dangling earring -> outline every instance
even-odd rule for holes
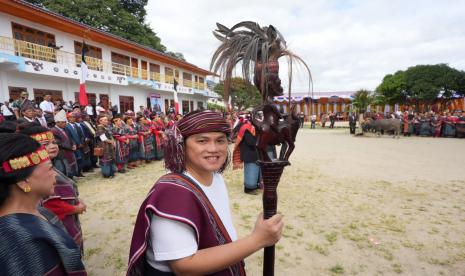
[[[31,187],[29,186],[27,186],[23,188],[23,190],[26,194],[27,193],[31,192]]]

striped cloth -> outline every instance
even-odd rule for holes
[[[185,147],[184,140],[189,136],[202,133],[215,132],[224,132],[228,138],[230,136],[231,130],[230,126],[223,117],[221,113],[214,112],[209,110],[205,110],[201,111],[196,111],[189,113],[165,132],[167,137],[164,149],[165,168],[172,172],[181,173],[185,171]]]
[[[198,112],[193,112],[188,114],[177,123],[177,125],[184,139],[192,135],[201,133],[214,132],[224,132],[229,137],[231,130],[230,126],[223,117],[221,113],[214,112],[209,110],[205,110]]]

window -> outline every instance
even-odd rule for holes
[[[87,56],[92,57],[98,59],[102,59],[102,49],[88,44],[86,43],[87,48],[86,55]],[[75,54],[82,55],[82,43],[80,42],[74,41]]]
[[[165,82],[168,83],[174,83],[174,73],[173,69],[169,67],[165,67]]]
[[[138,59],[134,58],[131,58],[131,76],[136,78],[140,77],[138,75]]]
[[[183,72],[183,85],[188,87],[192,87],[192,74]]]
[[[117,74],[129,76],[130,74],[130,58],[127,56],[120,54],[112,52],[111,54],[112,62],[112,73]]]
[[[141,61],[141,75],[142,79],[148,79],[147,63],[146,61]]]
[[[182,101],[182,114],[184,115],[190,112],[190,108],[189,110],[190,106],[189,101]]]
[[[58,90],[38,89],[33,89],[34,97],[35,102],[38,104],[44,100],[44,96],[47,95],[51,95],[52,99],[53,102],[58,101],[62,101],[63,99],[63,95],[62,91]]]
[[[191,82],[192,78],[192,74],[183,72],[183,80],[190,80]]]
[[[15,23],[12,24],[13,35],[15,39],[25,41],[36,44],[49,47],[56,47],[55,36],[52,34],[45,32],[32,28]]]
[[[51,62],[56,62],[56,50],[60,48],[56,46],[55,40],[55,36],[52,34],[28,27],[16,23],[12,23],[12,28],[13,36],[16,40],[14,43],[15,51],[15,55]]]
[[[120,54],[112,52],[111,54],[112,56],[112,62],[121,64],[125,65],[130,66],[130,58],[127,56]]]
[[[130,96],[119,96],[120,104],[120,113],[124,113],[129,110],[135,111],[134,110],[134,97]]]
[[[150,80],[158,81],[162,80],[160,78],[160,65],[156,64],[149,63],[150,74]]]
[[[155,72],[160,73],[160,65],[156,64],[150,63],[150,72]]]
[[[165,114],[169,113],[168,112],[168,109],[171,107],[175,108],[173,107],[175,107],[174,100],[171,100],[165,99]]]
[[[96,99],[96,94],[94,93],[86,93],[88,98],[89,103],[93,104],[91,105],[95,105],[97,104]],[[79,103],[79,92],[75,92],[75,103]]]
[[[26,91],[27,91],[27,88],[25,87],[12,87],[10,86],[8,87],[9,91],[9,95],[10,99],[11,99],[15,100],[20,98],[20,96],[21,92]]]
[[[198,101],[197,106],[198,111],[199,110],[203,110],[204,108],[204,104],[203,106],[204,103],[200,101]]]
[[[103,71],[102,53],[102,49],[88,44],[86,42],[87,50],[85,56],[86,54],[86,63],[89,69],[100,71]],[[74,44],[75,51],[76,65],[78,67],[80,67],[81,60],[82,54],[82,43],[80,42],[75,41]]]

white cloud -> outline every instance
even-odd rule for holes
[[[263,25],[274,24],[286,38],[289,48],[302,57],[311,67],[315,91],[350,91],[362,88],[373,89],[380,83],[384,75],[419,64],[447,63],[451,66],[461,70],[465,70],[465,53],[463,49],[465,42],[465,6],[462,1],[402,1],[398,0],[384,1],[345,1],[341,0],[327,1],[309,1],[301,0],[279,1],[275,0],[267,1],[215,1],[207,0],[185,1],[176,0],[168,1],[158,1],[150,0],[147,8],[148,20],[169,50],[182,52],[188,61],[208,70],[212,54],[219,43],[212,34],[217,21],[229,27],[241,21],[251,20]],[[297,92],[305,92],[308,86],[305,74],[299,73],[294,79],[293,90]],[[282,73],[285,85],[286,68]]]

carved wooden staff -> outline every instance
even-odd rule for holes
[[[279,161],[265,162],[260,160],[256,162],[261,168],[261,172],[264,185],[263,198],[263,203],[264,219],[268,219],[277,213],[277,187],[284,168],[286,166],[291,164],[287,161]],[[264,248],[263,276],[274,276],[275,245]]]

